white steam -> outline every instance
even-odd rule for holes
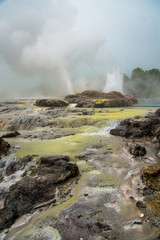
[[[119,67],[127,72],[130,68],[152,65],[153,60],[159,63],[155,54],[160,58],[156,46],[159,46],[159,36],[153,37],[158,33],[157,28],[152,27],[152,22],[159,21],[159,11],[153,13],[152,5],[143,0],[141,2],[138,0],[132,1],[124,0],[120,1],[116,0],[47,0],[28,0],[24,1],[20,0],[5,0],[0,5],[0,97],[10,97],[62,96],[87,89],[106,90],[112,89],[121,91],[120,82],[122,80],[121,75],[117,70]],[[150,48],[154,55],[146,51]],[[135,18],[140,22],[135,25]],[[142,64],[145,58],[146,64]],[[109,82],[106,84],[106,76]],[[144,38],[146,42],[142,45]],[[154,38],[154,48],[152,43]],[[110,87],[110,82],[112,82],[112,87]],[[150,34],[149,29],[153,32]],[[152,36],[151,40],[148,36]],[[131,66],[127,65],[131,62]],[[118,80],[118,84],[114,83]]]
[[[121,73],[119,69],[118,69],[113,72],[107,75],[106,84],[104,88],[104,92],[117,91],[121,92],[122,94],[123,90],[123,77],[124,77],[122,73]]]

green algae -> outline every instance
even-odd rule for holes
[[[76,163],[78,166],[81,172],[88,172],[92,170],[92,166],[86,163],[88,162],[81,160],[80,161],[76,161]]]
[[[43,140],[25,141],[21,143],[21,149],[15,153],[18,158],[21,158],[28,155],[32,155],[47,156],[60,154],[61,155],[67,155],[74,159],[76,155],[77,156],[81,154],[82,151],[88,147],[97,144],[99,144],[103,139],[103,143],[106,139],[105,136],[86,135],[80,134],[78,135],[74,135],[60,138],[52,140]]]
[[[153,109],[154,108],[142,108],[138,107],[138,108],[133,107],[131,108],[113,108],[105,110],[103,109],[88,111],[88,113],[92,113],[93,114],[84,115],[86,116],[79,114],[83,111],[76,113],[72,113],[68,114],[64,117],[59,117],[55,119],[50,120],[47,125],[50,125],[61,128],[78,128],[82,126],[94,126],[98,127],[107,125],[107,121],[110,120],[119,120],[127,118],[136,116],[137,115],[143,115],[147,113]]]
[[[117,188],[118,185],[116,172],[108,173],[107,173],[104,171],[102,171],[99,176],[102,180],[104,184],[104,185],[109,186],[107,185],[112,186],[116,186]]]
[[[41,222],[45,222],[46,218],[48,223],[48,219],[53,219],[54,216],[56,218],[61,211],[70,207],[76,202],[78,201],[79,197],[83,196],[82,195],[82,191],[88,178],[89,178],[89,174],[84,172],[79,181],[72,190],[71,195],[72,193],[72,197],[57,205],[58,206],[53,206],[46,210],[45,210],[32,218],[26,226],[20,227],[17,230],[16,228],[10,231],[6,238],[4,239],[8,240],[12,238],[9,237],[16,236],[16,240],[20,240],[22,239],[21,237],[33,231],[37,226],[41,225]],[[57,231],[57,233],[57,238],[59,235]]]
[[[32,99],[26,100],[25,99],[23,100],[23,99],[18,102],[18,106],[24,106],[28,104],[32,104],[36,101]]]

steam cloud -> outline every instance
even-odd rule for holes
[[[135,10],[137,6],[141,9],[138,13],[138,17],[148,19],[140,22],[140,26],[137,30],[133,32],[141,40],[143,40],[143,34],[139,32],[141,26],[151,24],[151,18],[148,18],[148,9],[152,6],[147,3],[147,10],[143,9],[144,0],[138,5],[138,0],[134,1],[129,1],[121,0],[121,6],[118,0],[113,1],[109,0],[84,0],[80,1],[66,0],[29,0],[25,1],[17,0],[5,0],[0,6],[0,81],[1,85],[0,94],[1,97],[16,97],[59,96],[88,89],[103,90],[106,85],[107,75],[112,73],[120,67],[122,71],[129,71],[138,65],[141,67],[148,67],[155,63],[155,55],[150,54],[150,60],[137,61],[137,59],[131,50],[132,46],[125,45],[130,39],[129,31],[126,20],[131,18],[130,26],[132,32],[135,26],[131,15],[130,9]],[[148,31],[146,27],[143,31],[147,37]],[[146,44],[146,48],[151,45],[151,40]],[[128,61],[131,57],[131,66],[128,66]],[[154,29],[152,28],[153,37],[155,34]],[[154,12],[154,17],[159,15],[155,13],[155,7]],[[159,45],[159,36],[156,40]],[[126,32],[126,36],[120,37]],[[153,46],[151,50],[155,53]],[[123,7],[127,7],[125,11]],[[136,58],[134,62],[132,58]],[[124,46],[127,47],[124,51]],[[121,8],[117,9],[119,5]]]

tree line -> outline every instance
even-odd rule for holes
[[[138,98],[160,98],[160,70],[158,69],[153,69],[144,71],[144,70],[140,68],[137,68],[132,71],[131,77],[128,77],[125,73],[124,76],[124,92],[128,94],[130,94]]]

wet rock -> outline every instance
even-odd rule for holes
[[[146,148],[141,146],[142,145],[136,144],[132,145],[131,145],[129,150],[130,154],[134,156],[135,157],[139,156],[143,156],[146,155]]]
[[[23,234],[21,235],[21,239],[26,240],[59,240],[60,238],[60,237],[57,231],[54,229],[48,226],[41,226],[37,229],[35,229],[28,231],[27,231]]]
[[[50,157],[41,158],[36,170],[33,175],[26,175],[23,179],[12,185],[11,185],[5,198],[5,202],[4,206],[0,211],[0,229],[2,229],[10,226],[17,218],[33,209],[38,205],[42,203],[50,200],[55,199],[56,193],[56,188],[58,184],[62,183],[68,179],[77,176],[79,173],[77,165],[67,162],[69,161],[68,157],[64,156],[54,156]],[[14,171],[14,165],[13,168]]]
[[[12,174],[16,172],[18,169],[17,162],[15,161],[16,162],[11,162],[6,169],[6,174],[7,176]]]
[[[143,190],[143,196],[149,196],[153,194],[153,190],[149,189],[148,187],[144,187]]]
[[[160,116],[160,109],[159,109],[154,113],[159,116]]]
[[[136,203],[136,207],[141,208],[146,208],[146,204],[145,203],[141,201],[137,201]]]
[[[46,125],[46,121],[48,121],[49,117],[47,118],[46,116],[36,115],[27,115],[25,116],[19,116],[14,119],[16,120],[13,120],[8,128],[8,131],[26,130],[31,130],[35,128],[36,127],[43,126],[43,125],[45,126]]]
[[[65,107],[69,105],[70,104],[66,101],[58,99],[39,99],[41,100],[37,100],[35,103],[36,106],[43,107]]]
[[[90,207],[82,204],[75,203],[75,204],[70,207],[70,208],[65,210],[60,214],[59,219],[55,224],[53,222],[53,226],[58,230],[60,235],[63,240],[69,240],[71,239],[78,240],[81,238],[85,240],[90,240],[95,239],[93,240],[100,239],[105,239],[109,235],[112,228],[111,227],[106,221],[102,219],[99,221],[97,217],[98,213],[97,211]]]
[[[113,129],[109,132],[113,135],[116,135],[124,137],[140,138],[147,137],[153,137],[157,136],[157,140],[158,138],[160,141],[160,132],[157,130],[160,129],[160,117],[156,112],[152,114],[149,114],[145,117],[136,116],[136,117],[123,120],[119,125],[119,126],[114,129]]]
[[[143,183],[145,183],[149,189],[151,189],[155,191],[160,191],[160,164],[155,164],[157,165],[146,166],[143,168],[141,176]]]
[[[69,162],[69,160],[70,160],[68,156],[58,155],[54,155],[56,156],[42,157],[41,157],[40,161],[41,159],[41,164],[48,165],[49,166],[53,166],[54,165],[56,161],[60,161],[60,160],[64,161]]]
[[[9,132],[3,135],[2,138],[10,138],[15,137],[21,134],[17,131],[12,131],[14,132]]]
[[[23,170],[27,164],[29,162],[33,160],[34,156],[35,155],[30,156],[29,154],[28,156],[26,156],[23,158],[19,159],[15,159],[9,162],[10,163],[6,166],[6,170],[5,171],[7,176],[8,176],[15,173],[15,172],[19,170]]]
[[[128,138],[129,137],[132,135],[132,132],[128,130],[130,129],[127,128],[127,126],[118,126],[117,128],[113,129],[110,130],[110,134],[112,135],[124,137]]]
[[[82,111],[82,115],[88,115],[88,112],[86,111]]]
[[[139,225],[143,224],[142,221],[143,220],[138,220],[140,219],[136,220],[135,220],[133,224],[135,224]]]
[[[10,147],[11,147],[9,143],[7,142],[2,138],[0,138],[0,159],[3,155],[7,155]]]

